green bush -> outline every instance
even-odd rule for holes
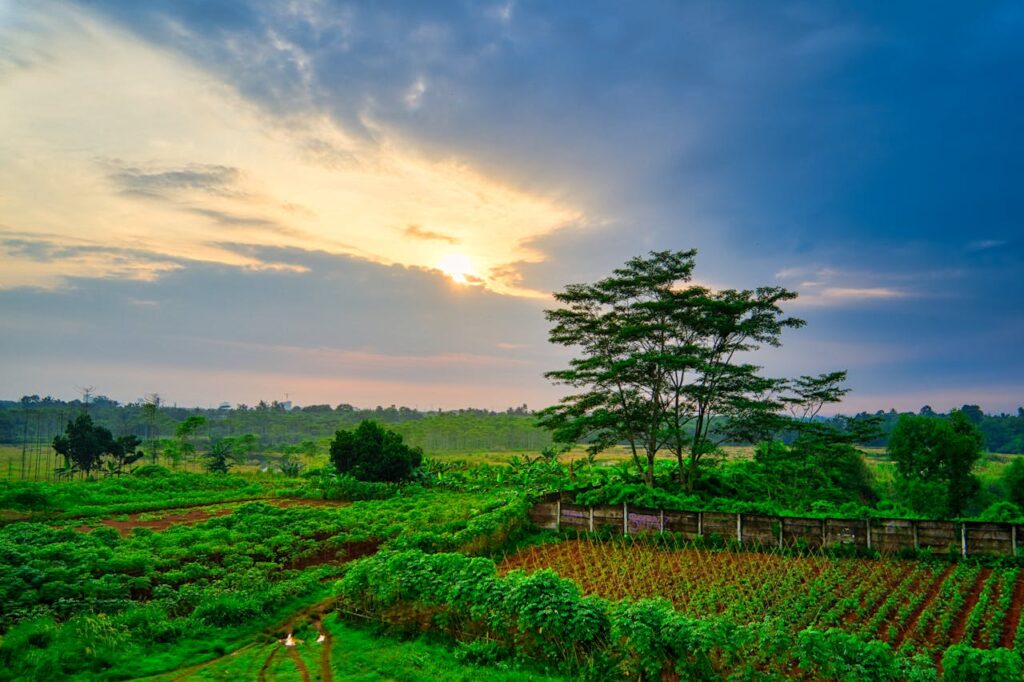
[[[943,678],[944,682],[1020,682],[1024,670],[1020,655],[1013,650],[998,648],[987,650],[976,649],[962,644],[957,644],[948,648],[942,658],[942,662],[944,673]]]

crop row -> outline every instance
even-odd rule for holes
[[[1020,619],[1020,608],[1013,608],[1019,569],[990,569],[967,564],[948,565],[892,559],[873,560],[835,557],[824,554],[794,556],[770,552],[734,552],[691,547],[681,548],[655,537],[622,541],[609,541],[586,537],[530,547],[504,559],[499,568],[503,574],[518,569],[530,572],[548,568],[579,585],[583,593],[615,600],[666,597],[679,612],[695,618],[722,616],[741,625],[777,618],[791,624],[792,629],[837,627],[865,638],[881,639],[912,652],[935,654],[958,642],[983,648],[1012,647],[1015,633],[1024,630],[1008,618]],[[1018,633],[1018,647],[1024,642]]]
[[[938,680],[933,659],[893,649],[888,643],[832,628],[795,628],[787,618],[771,617],[739,624],[727,615],[692,616],[663,598],[615,601],[581,593],[579,585],[548,570],[499,572],[492,560],[453,554],[427,554],[415,551],[385,552],[352,563],[338,584],[341,612],[378,620],[418,634],[427,628],[455,639],[490,660],[529,659],[557,666],[576,677],[592,680],[650,680],[793,679],[874,681],[889,680]],[[1020,655],[1005,648],[982,650],[955,644],[940,652],[945,680],[1019,681],[1022,671]]]

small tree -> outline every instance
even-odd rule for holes
[[[175,434],[180,444],[180,455],[186,457],[190,454],[195,455],[194,437],[196,433],[206,422],[205,416],[197,415],[190,415],[177,426]]]
[[[907,415],[902,415],[890,436],[887,451],[896,464],[897,485],[913,510],[935,516],[946,515],[953,517],[960,516],[980,487],[980,482],[972,470],[980,458],[984,442],[983,433],[960,411],[954,410],[948,419]]]
[[[147,441],[149,442],[151,451],[151,462],[156,465],[158,457],[158,449],[156,437],[156,422],[162,400],[161,396],[157,392],[147,395],[141,406],[142,411],[147,421]]]
[[[1003,473],[1002,482],[1007,499],[1012,503],[1023,509],[1024,509],[1024,457],[1017,456],[1013,460]]]
[[[350,474],[359,480],[382,482],[397,482],[409,479],[422,462],[423,454],[421,448],[406,446],[401,435],[386,429],[374,421],[364,420],[352,431],[338,430],[331,444],[330,453],[331,461],[339,472]]]
[[[141,444],[140,439],[134,435],[126,435],[120,437],[113,441],[112,446],[109,451],[113,458],[112,465],[112,471],[118,475],[122,474],[125,467],[143,458],[145,453],[138,449]]]
[[[65,458],[65,470],[70,472],[81,471],[88,477],[93,470],[101,466],[103,455],[111,451],[114,446],[114,441],[111,433],[108,429],[94,425],[91,417],[83,411],[78,417],[67,424],[64,435],[55,437],[52,444],[53,449]]]
[[[234,462],[235,453],[233,451],[231,442],[227,439],[217,439],[210,444],[210,450],[205,456],[207,470],[213,473],[227,473]]]

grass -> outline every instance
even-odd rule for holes
[[[299,681],[303,679],[296,658],[302,662],[311,680],[324,680],[322,665],[328,665],[334,680],[366,681],[393,680],[403,682],[435,682],[440,679],[458,682],[512,682],[522,680],[553,681],[561,678],[520,669],[478,666],[459,661],[450,647],[427,639],[403,640],[377,632],[373,629],[344,622],[332,614],[324,618],[323,626],[332,638],[329,658],[324,656],[317,641],[317,631],[308,624],[294,631],[294,637],[301,641],[290,651],[274,639],[248,644],[209,663],[147,679],[153,682],[167,682],[171,680],[216,682],[232,680],[262,679],[281,682]]]

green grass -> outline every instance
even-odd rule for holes
[[[372,681],[393,680],[404,682],[435,682],[439,680],[458,682],[512,682],[522,680],[552,680],[564,679],[525,670],[474,665],[460,662],[452,649],[443,644],[425,639],[403,640],[340,620],[333,614],[324,619],[324,626],[333,638],[329,664],[334,680]],[[262,674],[267,681],[290,682],[302,679],[294,659],[284,646],[273,640],[248,645],[213,662],[187,671],[179,671],[150,679],[154,682],[164,682],[174,679],[193,681],[255,680]],[[293,648],[306,667],[312,680],[321,680],[321,644],[316,644],[317,632],[308,625],[294,631],[294,636],[302,642]]]

